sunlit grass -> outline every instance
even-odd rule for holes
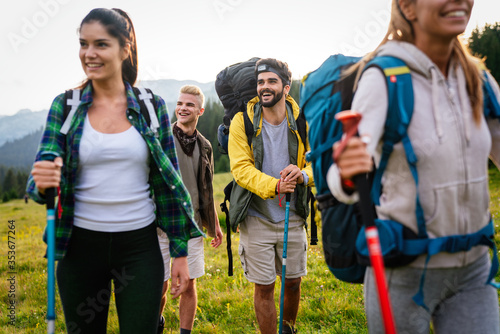
[[[0,227],[0,252],[3,256],[0,262],[0,333],[46,333],[46,261],[43,257],[45,248],[42,238],[45,221],[45,208],[31,201],[27,204],[20,200],[6,203],[0,205],[0,216],[2,220]],[[208,237],[205,241],[206,275],[197,280],[199,302],[193,333],[259,333],[253,308],[253,285],[244,278],[238,255],[239,234],[232,234],[232,251],[234,262],[234,276],[227,277],[227,258],[225,238],[223,243],[217,250],[210,247]],[[297,327],[301,333],[367,333],[363,302],[362,285],[347,284],[335,279],[330,273],[325,265],[320,241],[318,246],[308,246],[308,275],[303,279],[301,302],[297,322]],[[16,232],[16,327],[8,325],[7,311],[9,284],[7,280],[9,273],[6,255],[8,250],[7,233],[8,220],[15,220]],[[500,232],[500,174],[495,170],[490,170],[491,211],[495,221],[497,233]],[[164,314],[166,321],[166,333],[177,333],[179,329],[179,321],[178,300],[168,299]],[[217,208],[223,199],[223,188],[231,179],[230,173],[216,175],[214,185]],[[56,333],[65,332],[64,319],[59,297],[56,298]],[[108,320],[108,333],[118,333],[118,322],[113,300]],[[275,297],[278,308],[279,283],[277,283]],[[500,247],[500,238],[497,237],[497,247]]]

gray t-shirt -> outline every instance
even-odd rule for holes
[[[266,174],[279,179],[281,171],[290,164],[288,149],[288,127],[286,116],[282,123],[278,125],[273,125],[267,122],[263,119],[261,135],[262,135],[264,150],[263,159],[262,172]],[[248,215],[262,218],[274,223],[285,220],[285,198],[282,199],[282,207],[279,206],[279,199],[277,195],[274,199],[269,199],[265,200],[255,194],[248,210]],[[295,194],[291,195],[289,218],[293,217],[295,212]]]
[[[175,145],[178,158],[179,167],[184,185],[185,185],[191,197],[193,208],[194,210],[195,220],[200,228],[202,230],[202,224],[200,215],[199,210],[199,194],[197,181],[198,179],[198,172],[200,155],[200,151],[198,143],[196,143],[192,156],[188,156],[184,153],[178,140],[174,135]]]

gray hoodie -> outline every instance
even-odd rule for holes
[[[419,195],[425,218],[429,238],[476,232],[488,224],[490,218],[487,162],[489,155],[498,167],[500,160],[500,123],[497,119],[487,121],[483,118],[479,126],[474,122],[463,70],[457,61],[451,60],[447,78],[442,74],[434,63],[421,51],[411,43],[391,41],[382,46],[377,55],[391,55],[402,59],[410,67],[414,92],[414,112],[408,130],[408,134],[418,159]],[[416,186],[408,166],[402,143],[395,145],[382,180],[383,188],[377,212],[379,218],[395,220],[417,232],[417,226],[415,210]],[[371,68],[362,74],[351,108],[362,113],[363,117],[359,126],[359,134],[372,138],[368,148],[378,166],[381,154],[381,138],[388,108],[386,78],[379,69]],[[452,254],[440,253],[432,257],[428,265],[429,268],[460,267],[471,263],[488,250],[485,246],[478,246],[469,251]],[[350,203],[357,201],[357,193],[350,197],[342,191],[338,170],[334,164],[329,170],[327,178],[332,194],[343,202]],[[500,92],[497,82],[490,75],[489,80],[500,101]],[[425,255],[421,255],[411,266],[424,267]]]

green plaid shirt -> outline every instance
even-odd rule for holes
[[[140,111],[140,106],[130,85],[126,82],[127,100],[128,108],[126,114],[130,122],[142,136],[150,150],[151,156],[149,181],[153,198],[156,205],[156,224],[168,235],[170,242],[170,253],[172,257],[186,256],[188,252],[187,245],[188,239],[203,235],[195,222],[190,196],[182,181],[178,168],[178,164],[171,127],[165,103],[161,97],[155,95],[158,119],[160,124],[159,134],[156,136],[148,126]],[[57,96],[53,102],[47,118],[45,127],[35,160],[39,161],[46,155],[58,156],[62,157],[64,162],[59,200],[62,211],[56,215],[56,260],[62,259],[67,249],[70,240],[73,225],[75,200],[74,196],[77,170],[79,162],[79,147],[86,114],[92,103],[92,85],[88,84],[81,92],[81,102],[71,122],[70,130],[67,135],[60,134],[60,129],[62,125],[65,101],[64,94]],[[27,191],[31,198],[44,205],[45,199],[38,192],[31,175],[27,185]]]

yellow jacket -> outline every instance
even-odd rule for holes
[[[254,151],[254,142],[252,142],[252,147],[248,147],[248,140],[245,131],[243,113],[239,112],[233,117],[230,128],[228,147],[228,153],[230,160],[230,164],[231,172],[236,183],[240,186],[259,196],[264,199],[273,198],[276,196],[275,191],[278,179],[264,173],[255,167]],[[292,129],[289,119],[288,126],[291,132],[295,134],[298,140],[297,166],[308,175],[309,180],[307,186],[313,186],[314,184],[311,163],[306,162],[305,153],[310,150],[309,144],[307,142],[307,149],[305,149],[297,129]],[[256,97],[247,103],[247,113],[253,124],[254,118],[254,108],[260,99]],[[298,105],[291,96],[287,95],[286,100],[288,104],[292,107],[294,119],[297,119],[300,111]],[[261,134],[262,122],[262,117],[260,117],[260,123],[255,135],[256,138]],[[288,111],[286,114],[288,119]]]

